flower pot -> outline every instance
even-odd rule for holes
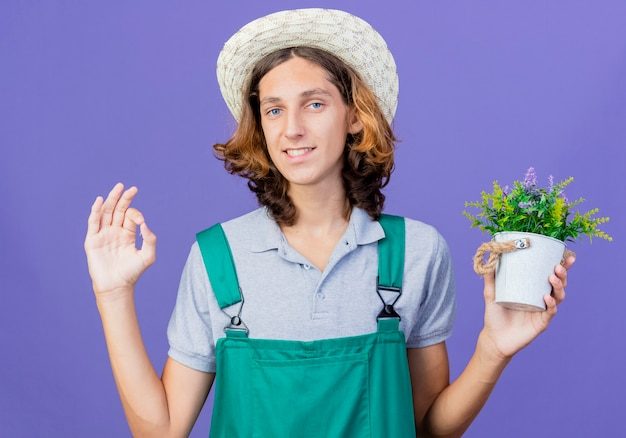
[[[530,247],[502,254],[496,266],[495,277],[495,302],[505,307],[518,310],[533,311],[545,311],[546,307],[543,296],[551,292],[552,286],[549,280],[550,275],[554,273],[555,266],[561,262],[565,251],[565,243],[555,238],[534,233],[522,232],[500,232],[493,235],[493,240],[500,242],[526,238],[530,241]]]

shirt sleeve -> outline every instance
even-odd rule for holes
[[[436,247],[428,277],[425,282],[426,288],[425,294],[419,305],[418,318],[408,337],[407,348],[421,348],[441,342],[448,338],[451,334],[456,313],[455,280],[451,257],[447,243],[441,234],[436,231]]]
[[[167,336],[169,344],[168,356],[185,365],[196,370],[207,372],[215,372],[215,349],[209,310],[209,295],[212,291],[197,241],[194,241],[190,251],[181,276],[175,305],[167,329]]]

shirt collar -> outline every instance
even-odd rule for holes
[[[359,245],[363,245],[375,242],[385,237],[384,231],[379,222],[372,219],[365,210],[356,206],[353,206],[348,225],[344,238]],[[284,235],[278,224],[271,216],[267,207],[263,206],[258,209],[256,213],[259,224],[259,232],[256,236],[252,244],[252,252],[260,252],[272,249],[279,249],[281,241],[286,240]]]

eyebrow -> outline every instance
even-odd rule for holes
[[[315,95],[322,95],[332,97],[331,93],[324,89],[320,88],[313,88],[315,89],[306,90],[299,95],[302,97],[309,97]],[[264,98],[260,101],[260,105],[267,103],[273,103],[281,101],[282,98],[269,96]]]

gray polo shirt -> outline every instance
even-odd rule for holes
[[[240,315],[252,338],[282,339],[306,341],[366,334],[376,331],[376,318],[383,305],[375,289],[378,264],[377,242],[385,235],[381,224],[371,219],[365,210],[354,206],[346,231],[338,242],[323,273],[289,244],[277,223],[271,218],[266,207],[261,207],[248,213],[221,223],[231,249],[244,302]],[[451,334],[456,308],[454,275],[448,247],[445,240],[434,227],[417,220],[405,218],[406,228],[405,263],[402,294],[394,307],[401,317],[400,328],[404,333],[408,348],[419,348],[444,341]],[[193,242],[182,273],[175,305],[167,329],[170,357],[187,366],[200,371],[215,372],[215,344],[222,337],[231,317],[239,312],[241,302],[220,310],[212,290],[197,241]],[[382,294],[386,301],[393,301],[395,294]]]

